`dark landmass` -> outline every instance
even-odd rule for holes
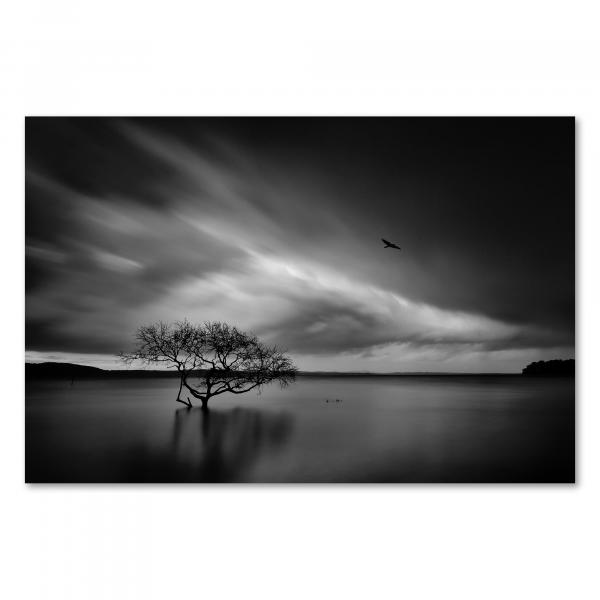
[[[176,370],[130,370],[126,369],[118,370],[108,370],[90,366],[67,363],[44,362],[46,363],[25,363],[25,376],[26,380],[39,379],[67,379],[71,380],[84,379],[113,378],[140,378],[163,377],[175,377],[180,376]]]
[[[25,380],[46,379],[72,380],[85,379],[153,378],[160,377],[178,377],[179,373],[175,370],[125,369],[108,370],[90,366],[67,363],[44,362],[46,363],[25,363]],[[433,372],[401,372],[385,373],[321,371],[317,372],[299,372],[296,376],[309,378],[388,377],[492,377],[521,375],[517,373],[455,373]],[[522,374],[528,376],[575,376],[575,362],[573,358],[568,360],[554,360],[533,362],[522,370]],[[205,371],[200,370],[193,372],[198,375],[203,375]]]
[[[25,363],[25,381],[42,380],[65,380],[72,381],[90,379],[142,379],[171,377],[175,378],[179,377],[179,373],[175,370],[127,369],[103,369],[91,366],[67,363],[44,362],[46,363]],[[391,377],[506,377],[523,376],[556,377],[575,377],[575,363],[574,359],[533,362],[522,370],[522,375],[518,373],[456,373],[434,372],[394,372],[390,373],[321,371],[317,372],[297,372],[297,378],[361,378],[370,377],[374,378]],[[202,376],[206,371],[198,369],[193,375]]]
[[[531,363],[523,369],[522,374],[528,376],[564,376],[575,377],[575,359],[569,359],[567,360],[560,360],[540,361]]]
[[[142,378],[169,377],[178,377],[179,373],[175,370],[125,369],[108,370],[90,366],[67,363],[47,362],[43,363],[25,363],[25,380],[48,379],[68,380],[97,379]],[[442,377],[499,376],[513,376],[519,374],[507,373],[454,373],[432,372],[404,372],[384,373],[362,372],[334,372],[325,371],[321,372],[298,372],[297,377],[320,378],[338,377],[342,378],[355,377],[421,377],[425,376],[430,377],[438,376]],[[194,374],[201,375],[206,371],[198,369]]]
[[[95,367],[66,363],[45,362],[47,363],[25,363],[25,375],[26,379],[71,379],[96,378],[105,376],[105,371]]]

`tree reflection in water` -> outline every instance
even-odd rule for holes
[[[237,408],[227,411],[203,410],[199,407],[175,410],[170,447],[159,452],[145,450],[132,453],[127,467],[129,481],[164,482],[231,482],[246,481],[249,470],[264,453],[279,450],[285,445],[291,432],[293,420],[289,414],[242,408]]]

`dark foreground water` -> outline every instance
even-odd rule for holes
[[[225,395],[212,399],[209,413],[175,404],[177,381],[171,378],[107,380],[27,382],[26,400],[26,481],[31,482],[574,482],[575,470],[574,380],[513,377],[436,377],[300,378],[291,388],[266,387],[261,394]]]

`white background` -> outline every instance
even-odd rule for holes
[[[3,218],[1,235],[5,334],[2,346],[3,390],[0,417],[0,570],[0,595],[9,599],[326,598],[597,599],[600,595],[598,568],[600,445],[596,351],[598,335],[598,191],[599,142],[598,15],[593,2],[517,1],[324,2],[138,1],[38,1],[3,3],[0,16],[0,129]],[[72,115],[237,114],[454,115],[576,115],[578,143],[578,482],[577,486],[139,486],[24,486],[23,411],[24,115]]]

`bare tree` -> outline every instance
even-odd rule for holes
[[[194,325],[185,320],[171,324],[159,323],[140,327],[137,332],[135,350],[120,355],[125,362],[141,361],[147,364],[163,363],[169,368],[176,368],[180,375],[177,401],[191,407],[191,401],[180,399],[184,386],[193,397],[201,401],[202,408],[207,409],[209,398],[224,393],[241,394],[275,381],[283,387],[294,381],[297,369],[290,358],[278,348],[265,345],[253,335],[239,331],[236,327],[220,322],[207,322],[202,325]]]

